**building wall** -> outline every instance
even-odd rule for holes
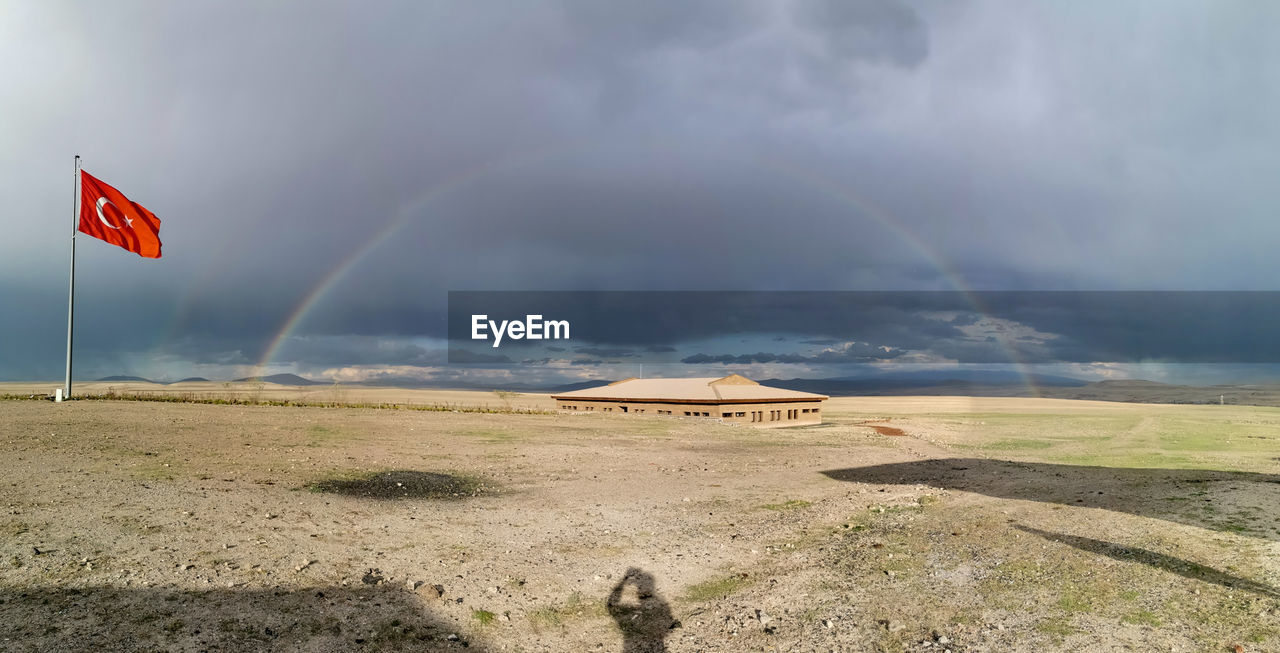
[[[572,412],[597,412],[611,414],[635,414],[649,416],[693,417],[714,418],[726,422],[762,428],[769,428],[821,424],[824,400],[793,402],[711,405],[703,404],[663,403],[646,403],[557,399],[557,408]]]

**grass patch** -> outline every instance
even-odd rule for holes
[[[1152,611],[1145,610],[1140,610],[1124,615],[1121,619],[1121,621],[1128,624],[1145,625],[1155,627],[1161,626],[1161,622]]]
[[[985,449],[1003,451],[1032,450],[1041,450],[1051,448],[1054,443],[1046,440],[1032,439],[1007,439],[994,442],[981,447]]]
[[[1034,625],[1035,630],[1044,634],[1049,635],[1060,641],[1060,639],[1070,635],[1076,634],[1079,630],[1073,626],[1069,618],[1065,617],[1054,617],[1039,621]]]
[[[0,534],[7,538],[10,537],[15,537],[29,531],[30,527],[28,523],[15,520],[9,520],[4,522],[0,522]]]
[[[812,505],[812,502],[803,500],[788,500],[788,501],[781,503],[761,505],[761,508],[774,511],[786,511],[804,508]]]
[[[561,628],[571,621],[588,618],[602,618],[608,614],[607,609],[603,601],[595,600],[591,601],[585,600],[579,592],[573,592],[563,604],[541,608],[530,613],[529,620],[535,632],[545,628]]]
[[[1074,593],[1066,594],[1058,599],[1057,606],[1063,610],[1069,612],[1090,612],[1093,608],[1091,601],[1087,597]]]
[[[478,439],[486,443],[501,443],[510,442],[516,440],[516,435],[509,430],[500,428],[482,428],[478,429],[472,429],[458,433],[460,435]]]
[[[137,479],[154,481],[169,480],[174,480],[177,470],[172,463],[164,463],[158,461],[137,464],[130,468],[130,474]]]
[[[682,598],[686,601],[693,602],[703,602],[722,598],[737,592],[753,583],[745,573],[735,573],[729,575],[710,579],[687,587]]]
[[[488,610],[474,609],[472,612],[472,617],[483,626],[491,625],[496,619],[496,614]]]
[[[324,444],[342,442],[355,439],[355,434],[347,430],[337,427],[317,424],[309,426],[306,430],[307,442],[307,446],[318,446]]]

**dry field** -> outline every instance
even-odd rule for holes
[[[1280,408],[1169,406],[1010,398],[879,397],[832,400],[823,426],[765,431],[698,420],[638,416],[525,414],[120,401],[0,401],[0,649],[8,651],[126,650],[839,651],[975,651],[1054,650],[1280,651]],[[210,386],[199,393],[242,392],[262,400],[547,408],[545,396],[365,389]]]

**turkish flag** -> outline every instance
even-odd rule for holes
[[[117,190],[81,170],[81,204],[78,229],[81,232],[149,258],[161,258],[161,243],[158,236],[160,221],[154,214],[140,205],[131,201]]]

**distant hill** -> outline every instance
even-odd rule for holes
[[[816,379],[769,379],[759,381],[764,385],[833,396],[930,395],[949,395],[1028,396],[1028,382],[1039,388],[1070,388],[1088,386],[1088,382],[1076,378],[1038,374],[1025,375],[1012,371],[972,370],[926,370],[910,372],[899,372],[868,376]]]
[[[293,374],[286,373],[282,374],[277,374],[260,377],[248,377],[235,379],[236,382],[247,382],[260,381],[273,383],[283,385],[306,386],[321,385],[329,385],[329,382],[312,380]]]
[[[174,383],[197,382],[209,382],[209,379],[202,377],[189,377],[173,382]]]
[[[542,389],[541,392],[556,393],[560,393],[569,392],[582,389],[591,388],[606,385],[612,381],[605,381],[598,380],[594,381],[588,381],[578,382],[556,386]]]
[[[1049,388],[1042,391],[1043,396],[1055,398],[1146,403],[1189,404],[1219,404],[1280,406],[1280,385],[1268,384],[1197,386],[1168,384],[1143,380],[1109,380],[1089,384],[1078,388]]]
[[[155,383],[154,381],[142,377],[123,375],[113,375],[97,379],[98,382],[136,382]]]
[[[349,383],[344,385],[374,387],[388,387],[422,389],[466,390],[481,391],[502,391],[536,393],[556,393],[603,385],[611,382],[606,380],[579,382],[555,385],[510,383],[500,384],[477,382],[470,383],[455,381],[437,381],[397,377],[384,377],[375,380]]]

